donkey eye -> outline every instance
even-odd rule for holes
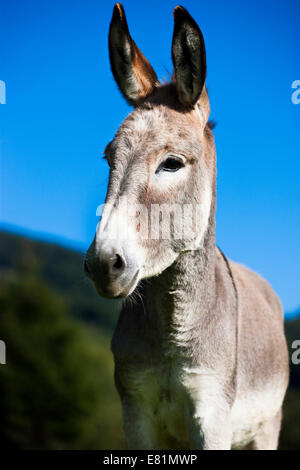
[[[175,172],[179,170],[180,168],[184,167],[184,162],[180,159],[176,157],[168,157],[167,159],[160,164],[156,171],[156,173],[160,172],[161,171]]]

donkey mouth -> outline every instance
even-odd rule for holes
[[[120,282],[113,282],[106,286],[101,285],[101,282],[94,281],[95,286],[98,294],[102,297],[113,299],[120,299],[128,297],[133,291],[136,287],[139,273],[139,269],[138,269],[129,283],[124,286],[120,286]]]
[[[132,280],[131,281],[127,286],[117,297],[118,298],[125,298],[129,296],[134,290],[136,288],[139,271],[139,269],[138,269],[135,274]]]

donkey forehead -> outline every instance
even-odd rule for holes
[[[127,157],[133,152],[138,155],[141,151],[144,157],[156,150],[158,151],[164,148],[168,147],[174,151],[193,154],[196,146],[199,154],[200,131],[198,127],[197,116],[195,113],[181,113],[163,106],[157,106],[152,108],[143,107],[135,109],[125,120],[121,126],[112,144],[112,150],[119,156],[123,155]]]

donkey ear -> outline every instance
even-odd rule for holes
[[[117,3],[114,7],[113,14],[110,26],[109,37],[109,51],[111,67],[112,72],[120,90],[129,104],[135,105],[148,96],[154,89],[158,81],[157,77],[155,72],[150,64],[138,48],[130,35],[124,9],[121,3]]]
[[[184,106],[190,107],[195,105],[199,98],[204,87],[206,76],[206,56],[204,39],[200,29],[194,20],[183,6],[177,6],[174,10],[174,29],[172,45],[172,56],[175,72],[176,85],[179,99]]]

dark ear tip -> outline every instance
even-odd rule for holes
[[[188,12],[183,6],[179,5],[175,7],[173,11],[173,16],[175,21],[182,21],[185,19],[190,18],[190,14]]]
[[[110,29],[114,26],[114,27],[118,27],[120,29],[129,37],[130,37],[129,29],[127,23],[125,11],[123,6],[122,3],[117,3],[114,5],[113,12]]]
[[[186,22],[193,26],[195,29],[199,30],[199,27],[193,18],[187,10],[182,6],[176,6],[173,11],[173,15],[176,28],[181,26],[182,24]]]
[[[174,8],[173,12],[174,20],[177,17],[184,16],[187,12],[187,11],[183,6],[179,5],[178,5]]]
[[[177,5],[177,7],[175,7],[173,11],[173,15],[174,21],[180,21],[184,20],[185,17],[186,19],[186,14],[188,13],[186,9],[180,5]]]
[[[114,5],[113,12],[113,18],[115,19],[119,19],[121,22],[124,18],[125,16],[125,12],[122,3],[117,3]]]

